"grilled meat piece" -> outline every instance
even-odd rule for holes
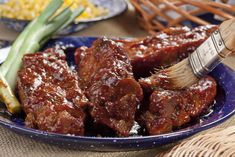
[[[146,127],[150,135],[155,135],[164,133],[171,132],[173,128],[179,127],[188,122],[193,118],[197,117],[211,105],[216,95],[216,91],[217,85],[214,79],[210,76],[206,76],[197,83],[185,90],[179,90],[175,91],[159,89],[155,90],[152,94],[150,98],[150,102],[148,108],[146,112],[140,116],[140,123]]]
[[[207,26],[200,26],[193,29],[186,27],[174,27],[166,29],[154,35],[145,38],[126,40],[114,40],[117,44],[123,47],[127,53],[127,54],[130,59],[133,70],[134,75],[136,78],[145,77],[149,76],[153,71],[157,69],[161,69],[169,66],[175,63],[180,61],[185,58],[191,53],[209,37],[218,27],[214,25],[209,25]],[[84,54],[87,47],[83,46],[83,47],[76,50],[75,56],[75,60],[76,64],[79,64],[80,59]]]
[[[85,55],[87,51],[88,47],[84,46],[80,47],[76,49],[74,54],[75,64],[78,65],[79,65],[81,60]]]
[[[182,27],[170,28],[160,32],[155,35],[147,37],[148,38],[127,41],[125,40],[118,40],[119,44],[126,50],[131,61],[131,65],[133,66],[133,72],[136,78],[145,77],[151,75],[149,74],[155,70],[153,69],[161,69],[162,67],[166,67],[179,61],[187,57],[191,53],[209,37],[211,33],[215,31],[219,27],[210,25],[212,26],[202,26],[191,29],[187,27]]]
[[[139,103],[142,99],[142,90],[139,84],[133,77],[132,68],[129,61],[125,51],[113,41],[105,38],[100,39],[96,40],[91,48],[82,48],[77,50],[77,63],[79,63],[78,68],[78,72],[80,79],[82,89],[85,91],[88,98],[92,103],[91,110],[90,112],[95,124],[101,124],[107,126],[112,129],[120,136],[128,136],[131,129],[134,123],[135,115],[137,107]]]
[[[19,71],[17,80],[18,86],[19,95],[22,105],[23,109],[27,116],[25,122],[26,126],[33,128],[37,128],[41,130],[57,133],[70,134],[80,135],[84,135],[84,124],[85,114],[83,108],[88,104],[88,100],[85,96],[81,90],[78,85],[78,77],[76,73],[72,72],[69,68],[65,59],[65,56],[61,50],[49,49],[42,53],[40,52],[32,54],[25,55],[23,59],[23,68]]]
[[[165,70],[163,69],[164,70],[160,70],[160,71],[155,73],[148,77],[139,79],[139,82],[142,88],[145,93],[150,94],[155,90],[159,88],[161,88],[167,90],[174,90],[173,86],[171,81],[172,81],[167,75]]]

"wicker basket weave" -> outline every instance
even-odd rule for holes
[[[151,33],[161,30],[165,29],[166,27],[175,26],[181,26],[181,23],[186,20],[189,20],[200,25],[204,25],[211,24],[207,21],[196,16],[205,13],[212,13],[219,18],[223,20],[230,19],[235,17],[235,5],[232,5],[220,2],[216,2],[211,0],[130,0],[133,5],[136,9],[138,15],[138,19],[141,26],[142,27]]]
[[[185,141],[180,144],[176,146],[171,150],[165,154],[164,153],[157,156],[155,157],[235,157],[235,126],[232,126],[225,129],[220,128],[215,130],[214,131],[199,135],[195,137],[190,140]]]

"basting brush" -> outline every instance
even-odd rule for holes
[[[165,69],[166,75],[174,88],[179,89],[185,88],[197,82],[200,78],[204,76],[214,69],[222,60],[230,54],[235,51],[235,19],[229,19],[231,20],[224,21],[214,33],[202,44],[187,58],[169,68]]]

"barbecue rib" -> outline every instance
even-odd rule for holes
[[[132,40],[129,41],[125,40],[118,40],[119,44],[126,50],[131,61],[131,64],[133,68],[133,72],[136,78],[149,76],[151,72],[157,69],[168,66],[177,62],[187,57],[189,53],[191,53],[201,44],[208,38],[211,33],[215,31],[219,27],[211,25],[212,26],[202,26],[191,29],[187,27],[173,27],[165,30],[156,34],[157,35],[150,36],[144,39]]]
[[[193,118],[198,117],[204,111],[210,107],[216,95],[216,87],[217,85],[215,81],[212,77],[206,76],[197,83],[185,90],[167,90],[159,88],[155,89],[153,93],[151,94],[148,106],[147,107],[147,111],[143,114],[141,114],[140,118],[140,123],[146,127],[150,135],[162,134],[163,133],[171,132],[173,128],[179,127],[188,122]]]
[[[177,91],[173,90],[171,84],[165,75],[164,76],[164,70],[149,77],[140,79],[139,82],[144,90],[145,98],[140,108],[137,119],[144,126],[146,126],[150,134],[158,134],[168,132],[177,127],[181,126],[200,114],[210,106],[216,94],[216,82],[210,77],[203,78],[199,83],[186,90],[181,90]],[[134,74],[136,78],[149,75],[155,68],[166,67],[175,63],[187,57],[189,53],[193,52],[203,41],[205,41],[212,32],[217,29],[217,26],[202,26],[192,29],[186,27],[178,28],[170,28],[158,33],[155,36],[151,36],[144,39],[129,40],[119,40],[109,41],[114,45],[124,49],[130,59]],[[97,88],[104,84],[105,79],[110,80],[109,77],[108,71],[115,71],[114,68],[120,68],[120,64],[115,63],[111,60],[115,57],[106,56],[103,54],[112,54],[115,49],[111,48],[106,44],[99,44],[104,42],[100,39],[93,44],[92,48],[82,47],[77,50],[75,55],[76,61],[80,66],[80,70],[79,74],[82,79],[81,84],[84,89],[88,89],[88,93],[98,93],[109,101],[107,98],[114,96],[117,94],[108,88],[104,88],[102,92],[97,92]],[[103,114],[106,109],[110,113],[109,105],[104,105],[105,109],[99,109],[102,107],[93,107],[92,114],[96,121],[107,125],[117,131],[117,129],[104,119],[100,118],[100,114],[107,115],[107,113]],[[88,97],[93,102],[99,100],[93,95],[88,95]],[[88,81],[91,80],[95,80],[95,78],[101,79],[102,78],[101,83],[96,81]],[[91,50],[100,55],[87,55],[87,53],[92,54]],[[100,100],[94,104],[100,104],[105,102]],[[208,97],[203,97],[203,94],[208,94]],[[204,90],[195,90],[198,88],[202,88]],[[134,113],[135,108],[132,108],[132,113]],[[103,120],[97,120],[96,116]],[[195,99],[192,95],[192,92],[196,97]],[[118,110],[120,109],[116,108],[111,111]],[[104,68],[99,68],[101,64]],[[206,86],[209,81],[210,86]],[[127,130],[126,133],[121,135],[127,135]],[[104,57],[104,61],[100,58]],[[84,57],[88,62],[84,61]],[[82,69],[81,68],[81,63],[83,64]],[[92,65],[87,67],[84,65]],[[111,70],[104,71],[109,68]],[[163,94],[162,97],[157,96]],[[109,64],[104,63],[109,61]],[[100,76],[104,76],[104,79]],[[164,98],[164,93],[166,94]]]
[[[78,78],[76,73],[72,72],[69,68],[65,59],[65,56],[61,50],[49,49],[42,53],[37,53],[25,55],[23,59],[23,68],[19,72],[17,81],[18,85],[19,96],[24,110],[27,116],[25,122],[26,126],[33,128],[37,128],[41,130],[57,133],[70,134],[80,135],[84,135],[84,124],[85,114],[83,108],[88,104],[88,100],[82,92],[78,85]]]
[[[175,63],[180,61],[185,58],[191,53],[209,37],[211,33],[215,31],[219,27],[214,25],[210,25],[206,26],[200,26],[193,29],[186,27],[174,27],[166,29],[154,35],[145,38],[126,40],[114,40],[118,45],[123,47],[127,53],[127,54],[130,59],[133,70],[134,76],[137,78],[149,76],[155,69],[162,69],[163,67],[167,67]],[[84,46],[78,49],[75,54],[75,60],[76,64],[79,64],[80,59],[84,54],[84,50],[88,48]]]
[[[84,46],[77,49],[75,53],[75,61],[77,65],[77,72],[69,69],[63,51],[56,49],[49,49],[41,53],[37,53],[25,55],[23,59],[23,67],[19,72],[17,80],[17,84],[20,100],[26,115],[25,125],[29,127],[51,132],[67,134],[83,135],[93,129],[101,128],[101,132],[106,132],[108,128],[115,132],[119,136],[126,136],[130,135],[130,131],[136,121],[143,127],[145,127],[150,135],[160,134],[170,132],[197,117],[210,107],[216,95],[216,91],[217,85],[214,79],[209,76],[200,79],[199,82],[184,90],[174,90],[163,69],[151,75],[154,70],[171,65],[181,60],[186,57],[198,47],[218,26],[202,26],[192,29],[186,27],[178,28],[170,28],[144,39],[122,40],[112,40],[105,38],[97,39],[90,48]],[[135,80],[134,76],[137,78],[142,77],[139,82]]]
[[[135,115],[138,105],[142,99],[142,90],[139,84],[133,77],[132,68],[129,61],[125,51],[113,41],[105,38],[100,39],[96,40],[91,48],[85,48],[83,47],[77,50],[77,54],[76,56],[78,64],[78,72],[82,89],[85,91],[88,98],[93,105],[90,112],[96,124],[102,124],[112,129],[120,136],[128,136],[129,132],[132,127],[134,123]]]

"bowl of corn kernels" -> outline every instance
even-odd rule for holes
[[[72,9],[76,9],[77,7],[82,6],[86,8],[84,12],[69,26],[59,31],[58,34],[63,35],[68,34],[79,31],[99,21],[111,18],[120,14],[127,9],[127,5],[125,0],[64,0],[63,9],[69,5]],[[19,32],[23,30],[29,22],[35,18],[40,15],[40,14],[50,1],[51,0],[0,0],[0,21],[4,24],[9,28]]]

